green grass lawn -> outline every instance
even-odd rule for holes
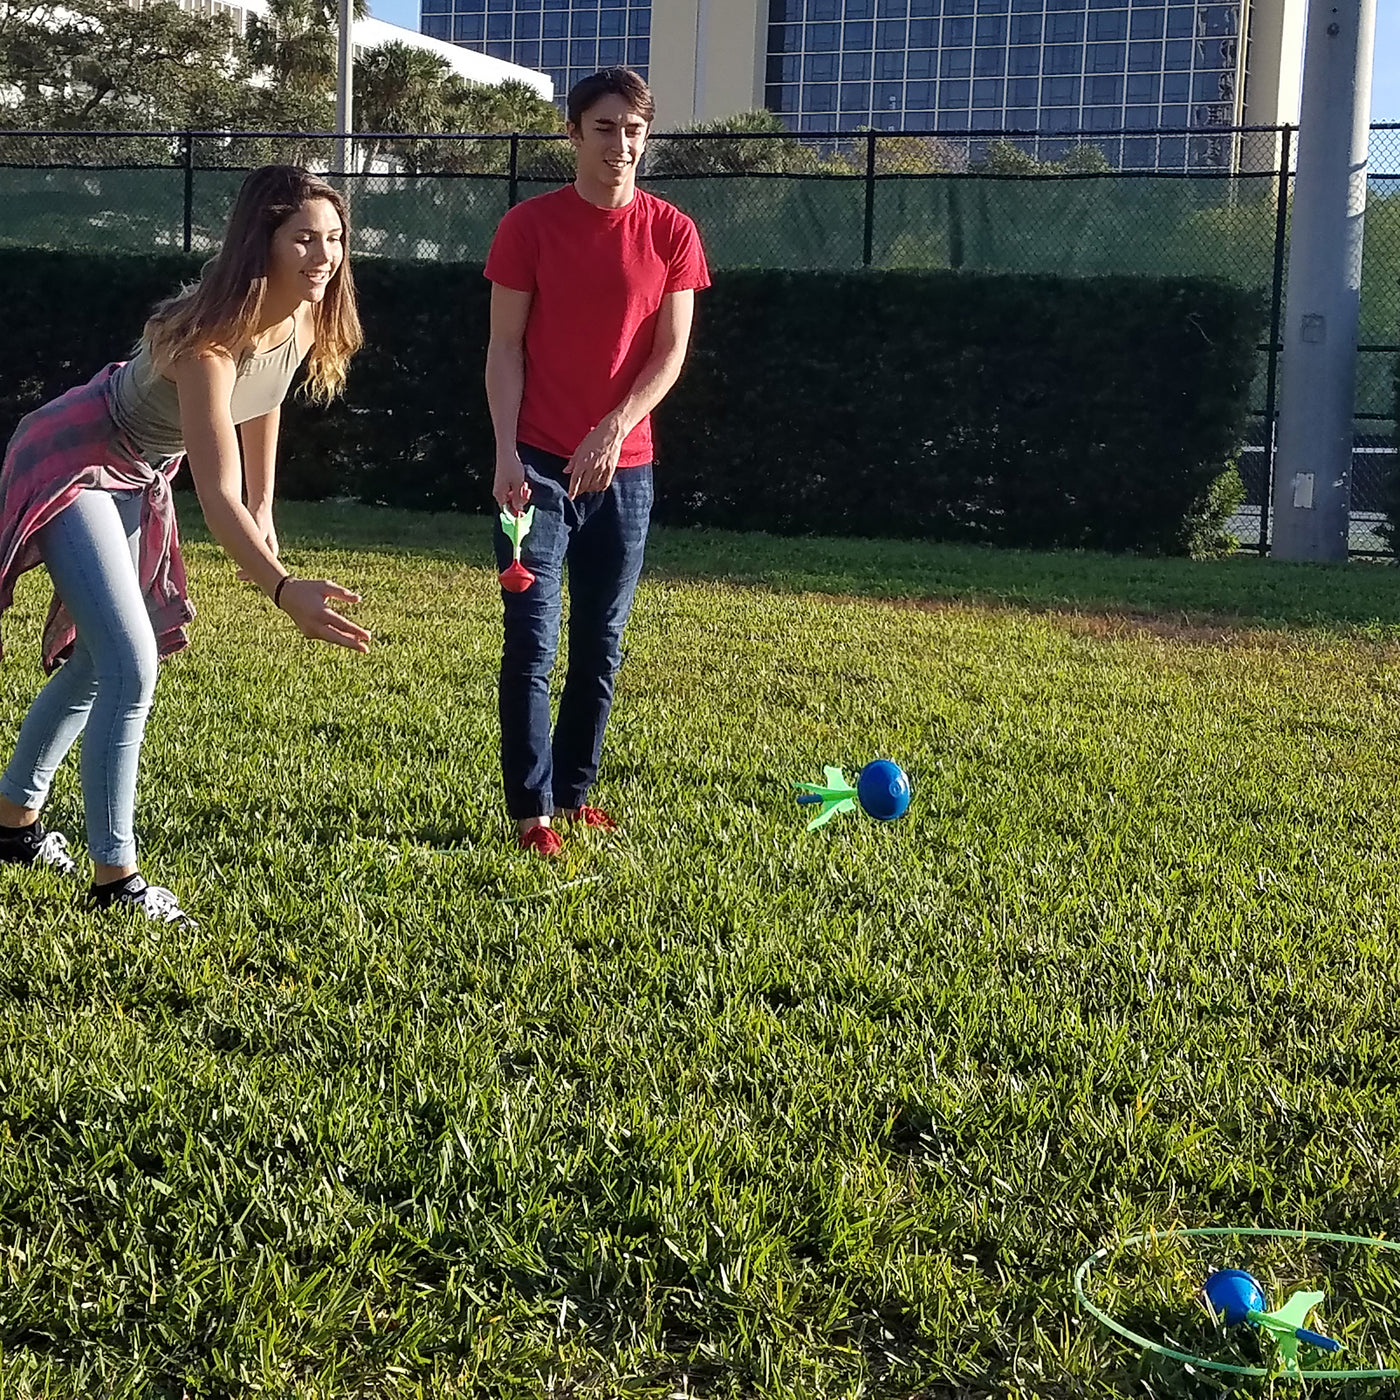
[[[556,868],[514,854],[499,793],[494,702],[500,609],[484,521],[321,506],[286,508],[283,544],[292,566],[361,588],[375,646],[365,658],[307,644],[193,530],[194,647],[167,665],[148,735],[138,817],[148,875],[177,889],[202,923],[192,935],[87,914],[78,881],[0,870],[0,1400],[22,1397],[672,1397],[781,1398],[1205,1396],[1270,1390],[1142,1356],[1075,1307],[1073,1267],[1099,1245],[1142,1230],[1223,1224],[1400,1234],[1400,817],[1400,569],[1126,560],[658,531],[635,613],[597,800],[625,822],[616,838],[576,838]],[[1234,1243],[1228,1256],[1166,1245],[1114,1258],[1094,1281],[1096,1301],[1145,1334],[1249,1365],[1259,1348],[1216,1338],[1190,1295],[1208,1261],[1253,1264],[1271,1285],[1325,1288],[1324,1325],[1348,1343],[1333,1365],[1400,1366],[1400,1273],[1370,1251]],[[790,785],[879,756],[897,758],[915,785],[910,815],[889,826],[851,815],[810,836]],[[0,748],[34,695],[45,582],[34,574],[5,622]],[[75,762],[67,764],[49,809],[50,824],[82,837]]]

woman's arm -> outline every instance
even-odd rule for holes
[[[244,422],[239,428],[242,445],[244,484],[247,508],[273,556],[277,557],[280,553],[273,517],[276,455],[280,428],[280,404],[264,415]]]
[[[524,334],[533,294],[493,284],[490,307],[490,335],[486,363],[485,381],[496,446],[496,461],[492,495],[503,509],[519,511],[528,503],[530,491],[516,448],[519,413],[524,391]]]
[[[579,443],[566,470],[570,476],[569,494],[572,499],[586,492],[604,490],[611,484],[626,436],[663,400],[678,380],[687,353],[694,313],[694,290],[685,290],[664,295],[659,311],[652,351],[623,400]]]
[[[179,392],[182,435],[194,483],[209,530],[245,574],[290,615],[305,635],[364,651],[370,634],[326,605],[327,598],[358,602],[358,596],[327,580],[290,579],[243,502],[243,465],[230,405],[237,370],[231,356],[212,349],[180,358],[168,371]]]

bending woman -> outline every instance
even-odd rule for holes
[[[191,924],[170,890],[148,884],[139,873],[133,823],[138,761],[159,659],[186,645],[184,626],[192,617],[169,483],[186,456],[208,528],[239,567],[309,637],[364,652],[370,633],[329,607],[330,600],[357,602],[359,596],[330,581],[292,578],[280,562],[271,506],[280,406],[303,359],[308,358],[307,391],[322,402],[340,391],[361,334],[347,252],[347,213],[337,190],[298,167],[277,164],[252,171],[243,182],[219,254],[205,266],[200,281],[155,308],[132,360],[107,366],[90,381],[24,417],[10,442],[0,473],[0,613],[10,604],[18,575],[42,561],[55,587],[44,635],[44,666],[53,675],[27,712],[12,759],[0,779],[0,861],[76,869],[62,834],[46,831],[39,819],[57,765],[82,732],[81,783],[94,879],[90,894],[97,907],[135,907],[153,920]]]

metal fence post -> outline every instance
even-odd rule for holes
[[[877,133],[873,128],[866,133],[866,156],[863,266],[867,268],[872,265],[875,203],[875,176],[877,145]]]
[[[512,133],[510,137],[509,162],[508,207],[514,207],[518,201],[518,171],[519,133]]]
[[[1261,555],[1268,552],[1270,510],[1273,497],[1273,472],[1276,430],[1277,376],[1286,254],[1290,177],[1292,125],[1285,124],[1282,129],[1276,214],[1265,410],[1264,478],[1265,496],[1261,506],[1258,550]]]
[[[192,214],[194,165],[193,132],[187,131],[183,133],[184,143],[184,152],[183,249],[188,254],[192,249]]]

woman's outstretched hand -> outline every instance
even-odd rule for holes
[[[279,605],[293,620],[303,635],[360,652],[368,651],[371,633],[329,606],[330,600],[351,603],[359,602],[361,596],[330,580],[318,579],[289,578],[281,588]]]

